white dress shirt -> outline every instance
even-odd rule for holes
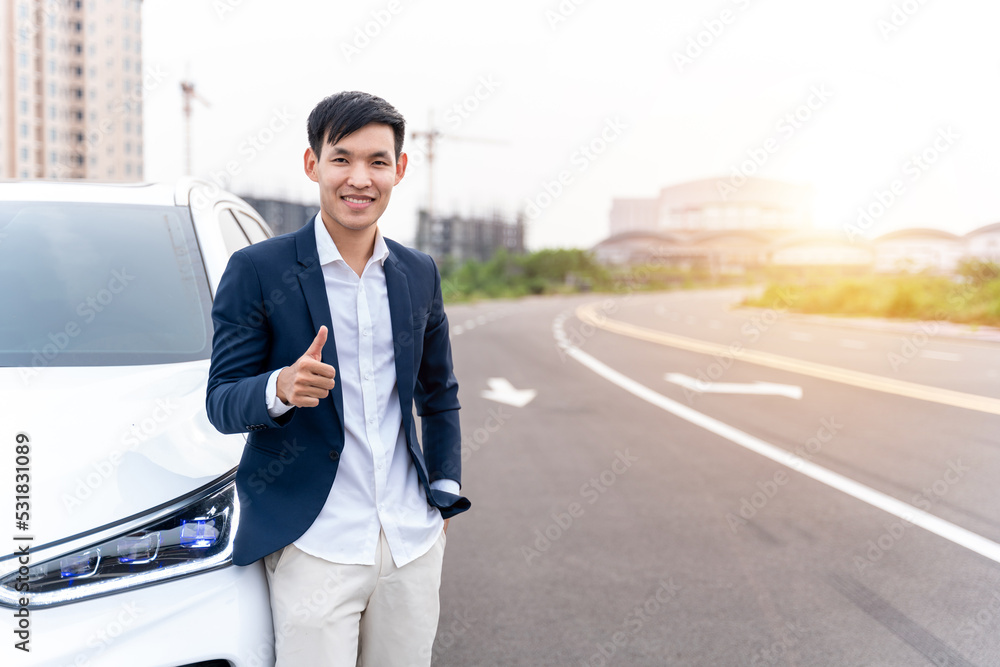
[[[392,330],[384,267],[389,251],[379,229],[376,234],[374,250],[360,277],[347,265],[322,220],[318,213],[315,222],[317,248],[330,306],[339,369],[336,379],[343,393],[345,442],[336,477],[325,504],[311,526],[294,544],[303,551],[335,563],[374,565],[380,529],[384,531],[394,563],[400,567],[429,551],[441,532],[443,523],[439,510],[429,505],[406,444],[397,387]],[[292,409],[277,397],[276,383],[280,369],[270,375],[266,388],[267,409],[274,418]],[[436,480],[431,487],[459,494],[459,484],[453,480]]]

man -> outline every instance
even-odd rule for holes
[[[385,100],[365,93],[345,91],[322,100],[309,116],[304,171],[319,187],[321,212],[302,229],[235,252],[220,282],[212,312],[215,330],[207,400],[208,419],[223,433],[250,432],[236,479],[242,512],[234,549],[234,564],[245,565],[263,557],[270,588],[278,667],[362,665],[368,667],[429,665],[439,614],[438,595],[447,519],[471,506],[459,493],[461,460],[457,391],[438,272],[431,258],[383,237],[377,224],[406,168],[404,118]],[[414,403],[421,418],[423,450],[418,441],[412,412]]]

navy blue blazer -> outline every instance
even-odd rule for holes
[[[214,326],[213,348],[206,400],[208,419],[222,433],[249,433],[236,478],[241,513],[234,548],[233,563],[245,566],[294,541],[308,529],[320,511],[335,480],[345,440],[342,393],[335,338],[324,280],[317,253],[314,219],[299,230],[242,249],[233,254],[219,284],[212,310]],[[389,255],[384,264],[394,345],[398,392],[406,442],[429,504],[447,518],[471,507],[467,498],[429,488],[432,481],[449,478],[461,483],[461,445],[457,380],[453,373],[449,335],[437,268],[429,256],[386,239]],[[269,375],[278,368],[291,365],[306,351],[322,324],[330,331],[321,360],[337,369],[337,385],[316,408],[294,408],[275,420],[266,412],[265,387]],[[413,404],[421,418],[423,450],[416,436]]]

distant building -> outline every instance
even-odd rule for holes
[[[659,203],[657,199],[617,199],[612,200],[612,207],[610,215],[611,223],[611,235],[623,234],[633,232],[655,231],[659,229],[658,219]]]
[[[961,238],[949,232],[933,229],[913,228],[889,232],[874,239],[875,256],[874,269],[880,272],[912,272],[929,271],[943,273],[953,272],[965,255],[966,247]]]
[[[656,198],[644,199],[613,199],[610,217],[610,236],[633,231],[666,231],[705,232],[727,230],[804,230],[812,227],[811,213],[813,198],[811,187],[760,178],[748,178],[738,186],[726,178],[700,180],[664,187]]]
[[[976,229],[963,236],[964,246],[964,257],[990,262],[1000,263],[1000,223],[996,223]]]
[[[319,205],[309,205],[279,200],[258,198],[246,195],[239,196],[258,211],[271,228],[275,235],[280,235],[300,229],[319,211]]]
[[[0,178],[43,179],[67,179],[82,178],[109,181],[137,181],[143,179],[142,103],[143,77],[141,46],[141,0],[98,2],[94,0],[6,0],[0,4],[0,33],[5,37],[0,52]]]
[[[985,226],[960,237],[942,230],[914,228],[890,232],[872,240],[848,238],[844,233],[812,229],[812,188],[762,178],[748,178],[738,186],[729,179],[705,179],[664,187],[656,199],[614,199],[610,210],[610,236],[593,248],[597,260],[606,264],[664,263],[682,268],[702,268],[715,272],[736,273],[765,265],[793,267],[817,266],[836,267],[851,271],[908,272],[928,271],[946,273],[955,271],[961,261],[969,259],[1000,262],[1000,223]]]
[[[525,252],[524,219],[519,215],[515,221],[507,220],[496,214],[490,217],[435,216],[431,218],[424,209],[419,214],[415,248],[431,255],[439,265],[447,258],[460,263],[470,260],[487,261],[502,247],[512,254],[521,254]]]
[[[873,247],[867,240],[858,239],[852,243],[845,234],[829,230],[816,230],[789,235],[776,240],[769,248],[769,263],[776,266],[795,267],[817,266],[851,268],[867,270],[872,267],[874,259]]]

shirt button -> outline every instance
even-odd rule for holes
[[[366,373],[365,378],[369,380],[372,379],[372,375],[369,371],[369,373]]]
[[[368,420],[369,425],[370,424],[374,424],[375,423],[375,419],[372,417],[371,416]]]
[[[369,331],[367,330],[363,330],[362,335],[366,337],[369,335]]]

